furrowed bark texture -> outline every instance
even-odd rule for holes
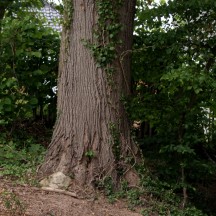
[[[112,87],[107,83],[107,76],[102,68],[98,68],[90,50],[83,45],[82,40],[89,40],[93,43],[93,29],[95,28],[97,20],[97,14],[95,0],[73,0],[73,20],[69,31],[64,30],[62,36],[59,76],[58,81],[58,100],[57,104],[58,114],[57,120],[53,134],[52,140],[49,147],[45,162],[40,169],[42,173],[47,174],[59,171],[72,175],[82,184],[89,184],[108,176],[112,176],[113,180],[117,182],[118,176],[117,170],[124,162],[125,157],[135,155],[137,149],[130,138],[130,129],[128,120],[122,104],[120,100],[123,95],[128,95],[130,86],[130,58],[127,54],[121,64],[118,58],[113,64],[116,70],[113,79],[115,83]],[[132,44],[133,23],[135,8],[135,0],[126,0],[120,11],[120,22],[125,26],[119,36],[124,44],[116,50],[120,54],[127,50],[131,50]],[[116,125],[119,133],[121,159],[117,160],[113,152],[114,138],[110,128],[111,125]],[[86,156],[86,152],[93,152],[94,156],[91,158]]]

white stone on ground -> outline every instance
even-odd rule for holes
[[[65,175],[61,172],[58,172],[54,173],[46,178],[40,181],[40,185],[43,187],[49,187],[55,189],[67,189],[70,184],[71,180],[71,178]]]

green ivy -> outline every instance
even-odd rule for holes
[[[64,10],[63,8],[64,18],[64,24],[63,22],[64,27],[68,30],[70,29],[70,26],[72,22],[73,14],[73,4],[71,0],[63,0],[63,3],[64,7],[63,5]]]
[[[92,43],[88,41],[84,41],[84,45],[88,47],[91,51],[97,63],[98,67],[104,68],[107,73],[107,74],[111,76],[114,72],[114,69],[110,67],[110,64],[117,58],[116,47],[120,45],[121,45],[121,41],[117,38],[122,28],[122,26],[119,22],[119,9],[122,5],[122,0],[115,1],[103,0],[97,0],[96,5],[98,16],[97,24],[95,29],[94,30],[94,39],[95,43]]]
[[[112,138],[112,142],[111,140],[112,146],[112,150],[116,161],[119,161],[121,156],[120,154],[121,152],[120,134],[119,129],[118,129],[116,124],[112,123],[110,123],[109,127]]]

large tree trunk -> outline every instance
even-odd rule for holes
[[[109,84],[106,73],[103,68],[98,68],[94,58],[89,49],[84,46],[82,40],[89,40],[94,43],[93,30],[97,23],[97,10],[95,0],[73,0],[73,17],[69,32],[65,27],[62,36],[62,41],[60,55],[60,64],[58,84],[58,100],[57,105],[58,115],[52,138],[45,161],[40,170],[44,174],[49,174],[57,171],[61,171],[67,174],[73,175],[76,180],[83,184],[90,184],[102,179],[107,176],[111,176],[114,182],[117,183],[120,175],[127,172],[126,159],[133,156],[137,153],[137,149],[130,137],[130,127],[125,110],[121,101],[121,97],[130,94],[130,55],[125,55],[124,61],[120,61],[120,55],[125,51],[131,50],[132,42],[133,23],[135,10],[135,0],[130,0],[124,1],[123,5],[119,12],[119,20],[123,25],[123,29],[118,37],[123,41],[123,46],[115,48],[119,54],[113,65],[116,71],[113,77],[114,85]]]

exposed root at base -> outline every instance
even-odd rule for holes
[[[48,191],[48,192],[52,192],[59,193],[71,196],[71,197],[78,198],[77,194],[72,192],[59,189],[56,189],[48,187],[42,187],[41,190]]]

